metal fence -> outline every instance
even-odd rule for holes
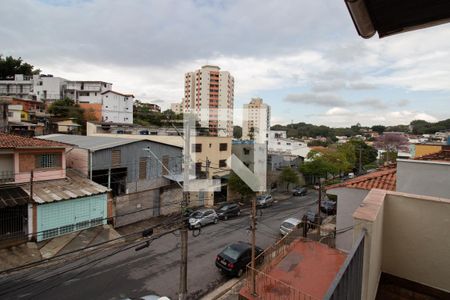
[[[261,271],[253,269],[250,267],[247,268],[247,273],[251,275],[252,269],[255,273],[256,280],[255,289],[255,299],[266,300],[319,300],[307,294],[296,289],[290,285],[282,281],[276,279]],[[253,291],[251,280],[246,280],[248,291]]]
[[[338,300],[342,299],[351,300],[357,300],[361,299],[364,251],[364,240],[365,236],[363,231],[357,241],[348,255],[346,260],[340,269],[324,298],[325,299]]]

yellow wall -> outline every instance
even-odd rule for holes
[[[440,152],[442,150],[442,146],[440,145],[435,145],[419,144],[415,144],[415,156],[414,158],[422,156],[429,154]]]

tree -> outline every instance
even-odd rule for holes
[[[34,66],[28,63],[24,62],[21,57],[17,58],[13,58],[12,56],[8,56],[4,57],[0,54],[0,79],[7,79],[12,77],[16,74],[31,75],[35,75],[40,74],[41,70],[38,69],[34,69]]]
[[[233,172],[231,172],[228,183],[229,188],[233,191],[239,193],[243,199],[245,199],[251,195],[255,193],[254,192],[238,175]]]
[[[383,134],[383,133],[386,129],[386,127],[382,125],[375,125],[371,127],[372,131],[374,131],[378,133],[379,135]]]
[[[361,148],[361,168],[362,170],[364,165],[365,166],[371,164],[376,161],[378,155],[378,151],[374,148],[368,145],[363,141],[354,139],[353,139],[348,142],[354,146],[356,161],[356,162],[354,166],[355,170],[359,170],[359,152]]]
[[[297,173],[291,168],[287,167],[288,168],[284,168],[281,173],[279,179],[282,183],[287,183],[287,190],[289,190],[289,186],[291,183],[294,184],[298,184],[299,182],[299,177]]]
[[[233,126],[233,138],[238,139],[240,139],[242,136],[242,127],[238,126]]]
[[[63,99],[54,101],[50,106],[49,108],[49,112],[54,115],[60,117],[67,118],[71,118],[75,119],[76,122],[80,124],[83,123],[84,117],[83,115],[84,111],[82,108],[71,99],[67,97]]]
[[[322,156],[316,154],[312,160],[308,161],[301,165],[299,169],[304,175],[312,177],[312,180],[314,183],[316,178],[327,178],[329,174],[336,174],[338,171],[336,167]]]
[[[400,149],[405,148],[408,144],[408,139],[404,134],[396,132],[385,132],[384,134],[379,137],[378,138],[376,142],[376,147],[385,150],[388,154],[388,158],[387,156],[386,161],[391,161],[396,159],[391,156],[389,156],[389,153],[393,152],[397,153]]]

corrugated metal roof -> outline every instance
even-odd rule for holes
[[[111,148],[128,144],[140,141],[136,139],[134,139],[111,137],[87,136],[76,135],[54,134],[40,136],[37,138],[48,140],[72,144],[84,149],[87,149],[91,151],[96,151]]]
[[[90,196],[91,196],[108,192],[108,188],[94,182],[82,176],[78,173],[72,170],[67,170],[66,173],[67,177],[63,179],[35,182],[33,186],[33,201],[39,204],[71,199]],[[29,196],[30,192],[29,186],[23,186],[22,188]]]
[[[2,187],[0,190],[0,208],[11,207],[28,204],[29,200],[29,195],[23,191],[20,187]]]

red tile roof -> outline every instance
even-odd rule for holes
[[[26,148],[33,147],[44,148],[65,147],[69,146],[68,144],[47,140],[27,137],[9,134],[0,133],[0,149],[5,149]]]
[[[343,187],[361,189],[370,190],[374,188],[392,191],[396,191],[396,176],[397,168],[388,168],[361,176],[355,178],[344,182],[326,187],[327,190],[335,188]]]

